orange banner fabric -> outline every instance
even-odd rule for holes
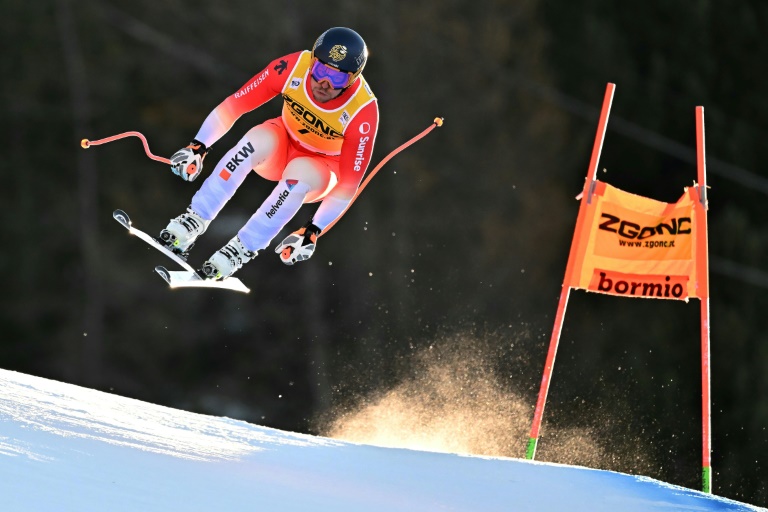
[[[697,195],[692,187],[687,189],[677,203],[669,204],[629,193],[597,180],[589,204],[582,204],[570,256],[572,263],[564,284],[573,288],[620,296],[686,300],[690,297],[696,297],[696,207]]]

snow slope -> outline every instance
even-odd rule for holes
[[[644,511],[745,511],[766,510],[645,478],[584,468],[500,458],[475,457],[368,446],[270,429],[226,418],[211,417],[167,408],[88,389],[0,369],[0,510],[7,512],[58,511],[434,511]]]

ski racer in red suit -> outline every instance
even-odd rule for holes
[[[361,73],[367,61],[368,51],[363,39],[352,29],[337,27],[326,31],[316,41],[311,51],[300,51],[276,59],[220,104],[208,115],[192,142],[171,157],[171,170],[186,181],[192,181],[201,174],[204,159],[211,146],[227,132],[241,115],[257,108],[279,94],[283,101],[282,115],[251,128],[241,140],[222,157],[194,196],[187,211],[171,221],[160,234],[161,241],[174,251],[184,256],[252,170],[268,180],[277,181],[277,185],[235,237],[203,263],[201,271],[206,278],[221,279],[228,277],[268,246],[271,241],[295,215],[304,203],[321,203],[307,224],[284,239],[275,249],[281,259],[287,265],[310,258],[315,250],[318,234],[343,213],[353,198],[369,164],[377,132],[379,114],[376,98]]]

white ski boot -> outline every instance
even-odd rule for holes
[[[211,221],[202,219],[199,215],[188,207],[187,212],[171,220],[167,227],[160,232],[159,241],[175,253],[185,255],[192,247],[197,238],[205,232]]]
[[[203,275],[208,279],[214,279],[221,280],[231,276],[245,264],[257,255],[257,251],[250,251],[244,247],[238,236],[235,236],[221,249],[212,255],[203,265],[201,270]]]

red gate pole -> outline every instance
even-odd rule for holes
[[[707,215],[708,205],[707,200],[704,108],[699,105],[696,109],[697,161],[698,179],[697,188],[699,199],[695,206],[695,211],[697,215],[696,250],[696,266],[697,294],[700,298],[701,328],[702,429],[702,491],[712,493],[711,442],[711,399],[710,395],[711,383],[710,350],[710,323],[708,269],[708,244]]]
[[[567,264],[564,282],[561,292],[544,370],[540,389],[526,451],[526,459],[534,460],[538,441],[539,433],[555,360],[571,286],[565,284],[570,282],[570,276],[573,269],[574,259],[578,253],[579,237],[584,217],[583,213],[591,201],[600,156],[607,126],[608,119],[615,89],[615,84],[608,83],[606,89],[590,163],[582,194],[580,196],[581,204]]]

